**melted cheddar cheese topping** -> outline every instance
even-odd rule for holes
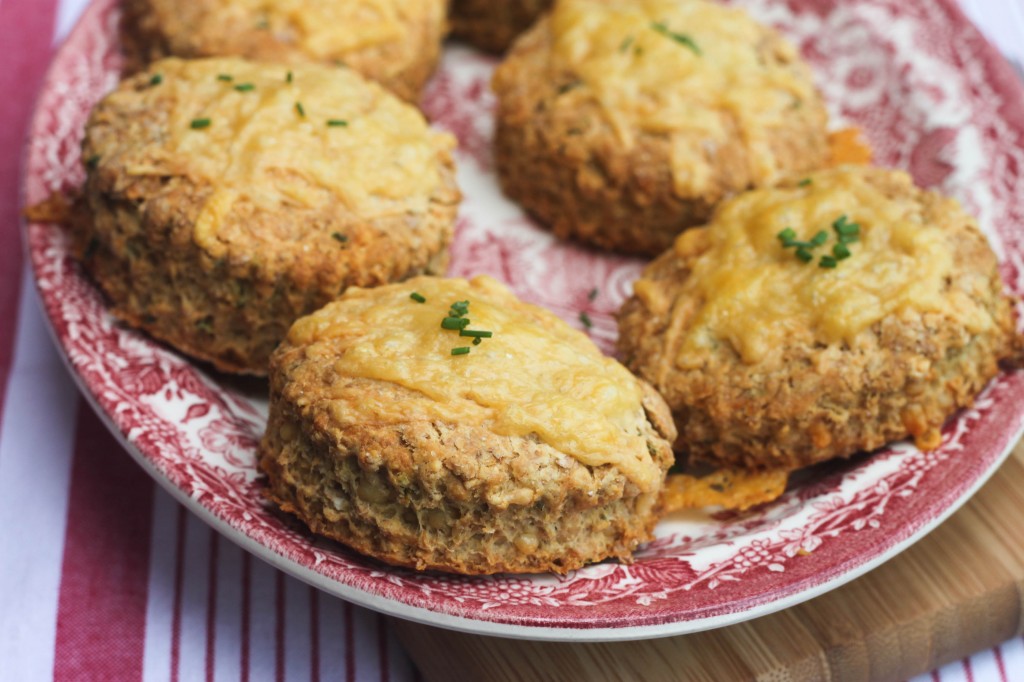
[[[128,148],[122,161],[130,175],[183,176],[213,188],[196,221],[194,237],[199,246],[215,247],[219,228],[239,199],[266,211],[285,206],[315,208],[338,202],[364,219],[392,213],[423,212],[440,181],[439,158],[455,146],[452,136],[432,132],[420,112],[346,68],[315,65],[279,66],[252,63],[240,59],[164,60],[152,65],[146,78],[158,73],[162,81],[148,86],[150,97],[171,102],[166,115],[144,145]],[[115,92],[111,97],[138,98],[136,93]]]
[[[627,149],[634,145],[634,129],[671,136],[671,156],[676,192],[683,196],[703,190],[710,183],[711,167],[707,160],[716,145],[739,134],[751,151],[751,173],[757,185],[777,178],[780,167],[771,146],[771,129],[781,126],[801,103],[817,98],[807,69],[797,63],[797,52],[785,42],[767,57],[758,51],[767,31],[743,11],[703,0],[562,0],[550,14],[553,72],[571,71],[581,82],[558,99],[558,106],[577,107],[580,98],[595,100]]]
[[[789,342],[857,345],[857,337],[885,317],[936,312],[957,318],[971,334],[983,332],[994,324],[989,313],[967,295],[945,285],[954,268],[955,252],[944,230],[923,222],[919,203],[889,196],[867,179],[881,170],[841,168],[816,174],[800,186],[748,192],[724,203],[708,228],[683,233],[674,246],[680,255],[702,249],[685,284],[688,301],[700,301],[696,310],[676,311],[687,318],[676,364],[684,368],[699,367],[707,352],[723,341],[731,345],[746,363],[757,363]],[[851,255],[831,269],[820,267],[821,255],[830,255],[838,240],[832,224],[843,214],[859,226],[859,240],[848,245]],[[814,260],[806,263],[797,258],[793,247],[785,248],[777,235],[790,226],[800,241],[809,241],[818,231],[827,231],[828,241],[812,250]],[[890,172],[890,177],[907,189],[907,197],[914,191],[911,179],[902,172]],[[955,200],[946,199],[941,211],[966,216]],[[649,289],[649,283],[640,281],[636,290],[639,296]]]
[[[359,50],[400,42],[429,10],[424,2],[404,2],[396,0],[356,0],[334,1],[284,0],[205,0],[202,6],[203,26],[237,26],[239,17],[256,17],[251,30],[262,30],[306,54],[322,61]]]
[[[357,377],[401,385],[424,397],[370,405],[365,391],[356,398],[339,378],[335,418],[343,423],[369,413],[375,420],[396,423],[419,419],[484,425],[501,436],[537,436],[541,441],[589,466],[613,464],[645,493],[659,489],[663,474],[647,448],[645,415],[639,381],[617,362],[603,355],[588,338],[543,309],[520,302],[505,286],[483,275],[470,281],[423,277],[371,290],[349,288],[340,300],[293,324],[287,341],[306,348],[306,354],[329,353],[337,358],[334,369],[338,377]],[[493,331],[493,336],[473,346],[470,339],[440,326],[452,303],[469,300],[470,329]],[[451,356],[453,347],[471,347],[468,355]],[[410,299],[412,291],[424,296],[425,304]]]

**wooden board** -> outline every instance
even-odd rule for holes
[[[427,680],[656,680],[669,679],[689,681],[894,680],[906,678],[995,645],[1021,633],[1024,598],[1024,443],[966,506],[920,542],[867,575],[814,600],[753,621],[714,631],[655,640],[600,644],[539,643],[463,634],[397,620],[391,624]]]

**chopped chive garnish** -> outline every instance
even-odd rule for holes
[[[152,76],[149,82],[149,86],[155,86],[160,84],[163,80],[162,74],[157,73]]]
[[[426,298],[417,292],[410,293],[410,299],[411,299],[419,303],[426,303]]]
[[[778,233],[777,237],[783,245],[787,247],[793,244],[796,238],[796,232],[791,227],[787,227]]]
[[[623,40],[619,47],[619,52],[623,53],[627,52],[632,45],[634,41],[634,36],[630,35]]]
[[[341,243],[345,243],[349,240],[347,236],[339,232],[334,232],[330,235],[333,239]]]
[[[838,243],[833,246],[833,253],[834,257],[838,260],[843,260],[850,257],[851,253],[848,247],[843,243]]]
[[[586,312],[581,312],[579,315],[579,319],[582,324],[588,329],[593,328],[593,323],[589,316]]]
[[[488,331],[474,330],[460,329],[460,336],[466,337],[477,338],[492,338],[494,332]]]
[[[212,319],[208,318],[202,318],[196,321],[195,326],[202,331],[206,333],[213,333],[213,326]]]
[[[461,317],[467,314],[468,312],[469,301],[457,301],[459,302],[452,303],[450,307],[451,309],[449,313],[453,317]]]
[[[599,294],[599,289],[596,287],[590,291],[588,295],[588,299],[591,301],[595,300]]]
[[[806,263],[807,263],[813,260],[813,255],[805,247],[801,246],[796,249],[795,254],[797,258]]]
[[[217,80],[226,82],[230,82],[233,81],[233,76],[232,76],[228,74],[220,74],[217,76]]]
[[[859,234],[860,229],[860,225],[856,223],[852,223],[848,222],[848,217],[844,214],[833,222],[833,227],[838,234],[843,235],[850,235]]]
[[[824,231],[820,231],[809,241],[814,247],[820,246],[826,242],[828,238],[828,233]]]
[[[90,169],[95,169],[98,165],[101,158],[100,155],[96,154],[91,156],[85,161],[85,165]]]
[[[241,92],[246,92],[251,91],[255,89],[255,85],[251,83],[242,83],[244,84],[239,84],[233,87],[235,90]]]
[[[838,239],[839,243],[844,244],[854,243],[859,241],[859,234],[839,234]]]
[[[190,127],[193,129],[201,129],[209,127],[212,121],[208,118],[199,118],[191,120]]]
[[[327,126],[332,127],[347,127],[349,123],[345,120],[341,119],[328,119],[327,122]]]
[[[261,30],[265,30],[269,29],[269,21],[265,18],[256,21],[256,28]]]
[[[473,345],[480,345],[480,344],[482,341],[483,340],[479,337],[477,337],[472,340]]]
[[[441,327],[444,329],[453,330],[461,330],[470,324],[470,320],[465,318],[455,317],[444,317],[441,323]]]
[[[651,25],[652,29],[661,34],[688,48],[698,56],[703,55],[698,45],[694,42],[692,38],[687,35],[671,31],[664,22],[656,22]]]
[[[802,180],[798,183],[799,188],[800,187],[804,187],[808,186],[812,184],[812,179],[810,178],[806,178]]]
[[[471,349],[470,347],[458,347],[451,350],[451,355],[455,356],[466,355],[470,353]]]
[[[296,102],[295,105],[295,109],[299,116],[301,117],[305,117],[305,111],[303,106],[300,102]]]
[[[290,83],[289,84],[293,82],[293,72],[289,70],[286,75],[286,83]]]
[[[821,268],[832,269],[837,266],[837,260],[831,256],[823,255],[820,260],[819,265]]]

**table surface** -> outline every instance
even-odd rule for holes
[[[216,534],[162,491],[130,459],[80,397],[50,339],[17,238],[19,154],[34,95],[54,47],[72,26],[88,0],[0,0],[0,44],[6,48],[0,75],[0,222],[7,235],[0,257],[0,529],[0,680],[87,679],[281,679],[414,680],[420,677],[384,618],[321,593],[275,570]],[[1024,638],[1018,638],[914,680],[991,682],[1024,678]],[[1024,0],[960,0],[963,8],[1018,67],[1024,62]]]

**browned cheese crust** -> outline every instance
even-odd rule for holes
[[[529,28],[552,3],[550,0],[452,0],[450,14],[453,35],[464,40],[481,49],[498,53],[506,51],[518,36]]]
[[[270,375],[270,413],[259,465],[269,478],[267,495],[285,511],[297,515],[311,530],[392,565],[467,574],[566,572],[609,557],[629,562],[637,545],[650,540],[660,512],[659,490],[645,494],[614,464],[588,466],[535,436],[499,435],[489,425],[444,418],[419,418],[411,414],[425,395],[393,382],[350,376],[338,368],[339,352],[321,344],[298,345],[285,341],[272,356]],[[663,480],[673,458],[670,443],[675,434],[668,408],[653,389],[642,381],[643,437]],[[409,406],[410,416],[395,422],[375,410],[388,405]],[[350,406],[339,411],[338,402]]]
[[[277,3],[229,0],[122,0],[121,40],[127,74],[136,73],[158,59],[173,56],[186,58],[236,56],[259,61],[290,64],[314,61],[331,64],[344,63],[408,101],[418,102],[423,87],[436,68],[447,29],[445,0],[417,0],[402,2],[386,0],[359,0],[366,7],[334,8],[319,0],[291,0]],[[390,26],[380,27],[381,16],[393,13]],[[380,39],[369,39],[370,32],[382,34]],[[347,20],[352,24],[339,26],[337,22]],[[332,11],[349,12],[335,16]]]
[[[197,221],[216,203],[214,182],[192,174],[190,158],[175,158],[165,144],[171,125],[184,126],[179,108],[202,105],[177,99],[168,86],[178,68],[171,59],[125,81],[95,107],[86,128],[82,158],[89,161],[83,203],[89,217],[73,234],[83,264],[109,299],[116,317],[224,371],[265,375],[269,356],[295,319],[324,305],[350,286],[374,286],[424,273],[444,273],[460,195],[454,181],[454,164],[448,149],[439,145],[434,162],[439,182],[420,210],[406,210],[399,201],[391,209],[365,216],[333,195],[319,204],[305,205],[300,202],[258,205],[267,193],[257,189],[255,197],[240,195],[220,221],[215,235],[203,243],[197,236]],[[157,174],[134,172],[149,163],[180,164],[180,169]],[[394,99],[372,83],[362,82],[383,97]],[[150,85],[155,72],[165,80],[159,86]],[[282,173],[281,182],[295,180]]]
[[[680,434],[675,447],[693,460],[720,466],[762,470],[795,469],[835,457],[844,457],[913,435],[922,447],[938,446],[938,430],[957,409],[970,405],[988,381],[998,373],[1001,361],[1017,362],[1021,356],[1021,337],[1016,333],[1011,300],[1004,294],[995,256],[973,219],[938,194],[914,188],[906,175],[877,170],[863,170],[869,182],[916,221],[939,228],[953,253],[953,267],[941,294],[952,302],[954,296],[965,296],[991,316],[992,327],[984,333],[972,333],[945,312],[905,312],[883,318],[857,337],[856,345],[806,342],[801,329],[758,363],[745,363],[731,343],[722,339],[683,369],[676,362],[688,323],[698,315],[704,302],[685,290],[693,267],[710,243],[708,227],[683,236],[674,250],[667,251],[647,267],[641,279],[649,295],[630,298],[619,313],[620,347],[626,365],[655,386],[670,405]]]
[[[549,14],[518,40],[495,75],[493,86],[497,96],[495,151],[497,168],[503,191],[561,237],[574,239],[601,249],[633,254],[654,255],[666,249],[682,230],[705,223],[717,203],[728,194],[759,184],[749,148],[733,113],[724,107],[714,114],[727,132],[718,144],[707,143],[699,130],[667,132],[635,127],[628,130],[634,142],[627,148],[597,99],[587,96],[589,85],[573,70],[558,67],[552,60],[552,37]],[[823,166],[827,155],[826,125],[828,116],[817,92],[809,99],[795,103],[776,124],[762,131],[781,173],[800,172]],[[710,177],[700,192],[682,191],[674,184],[672,155],[674,146],[702,146]],[[798,78],[810,83],[810,72],[773,29],[763,27],[755,46],[760,62],[791,71]],[[622,40],[629,50],[636,50],[628,36]],[[570,107],[559,101],[565,98],[576,98]]]

